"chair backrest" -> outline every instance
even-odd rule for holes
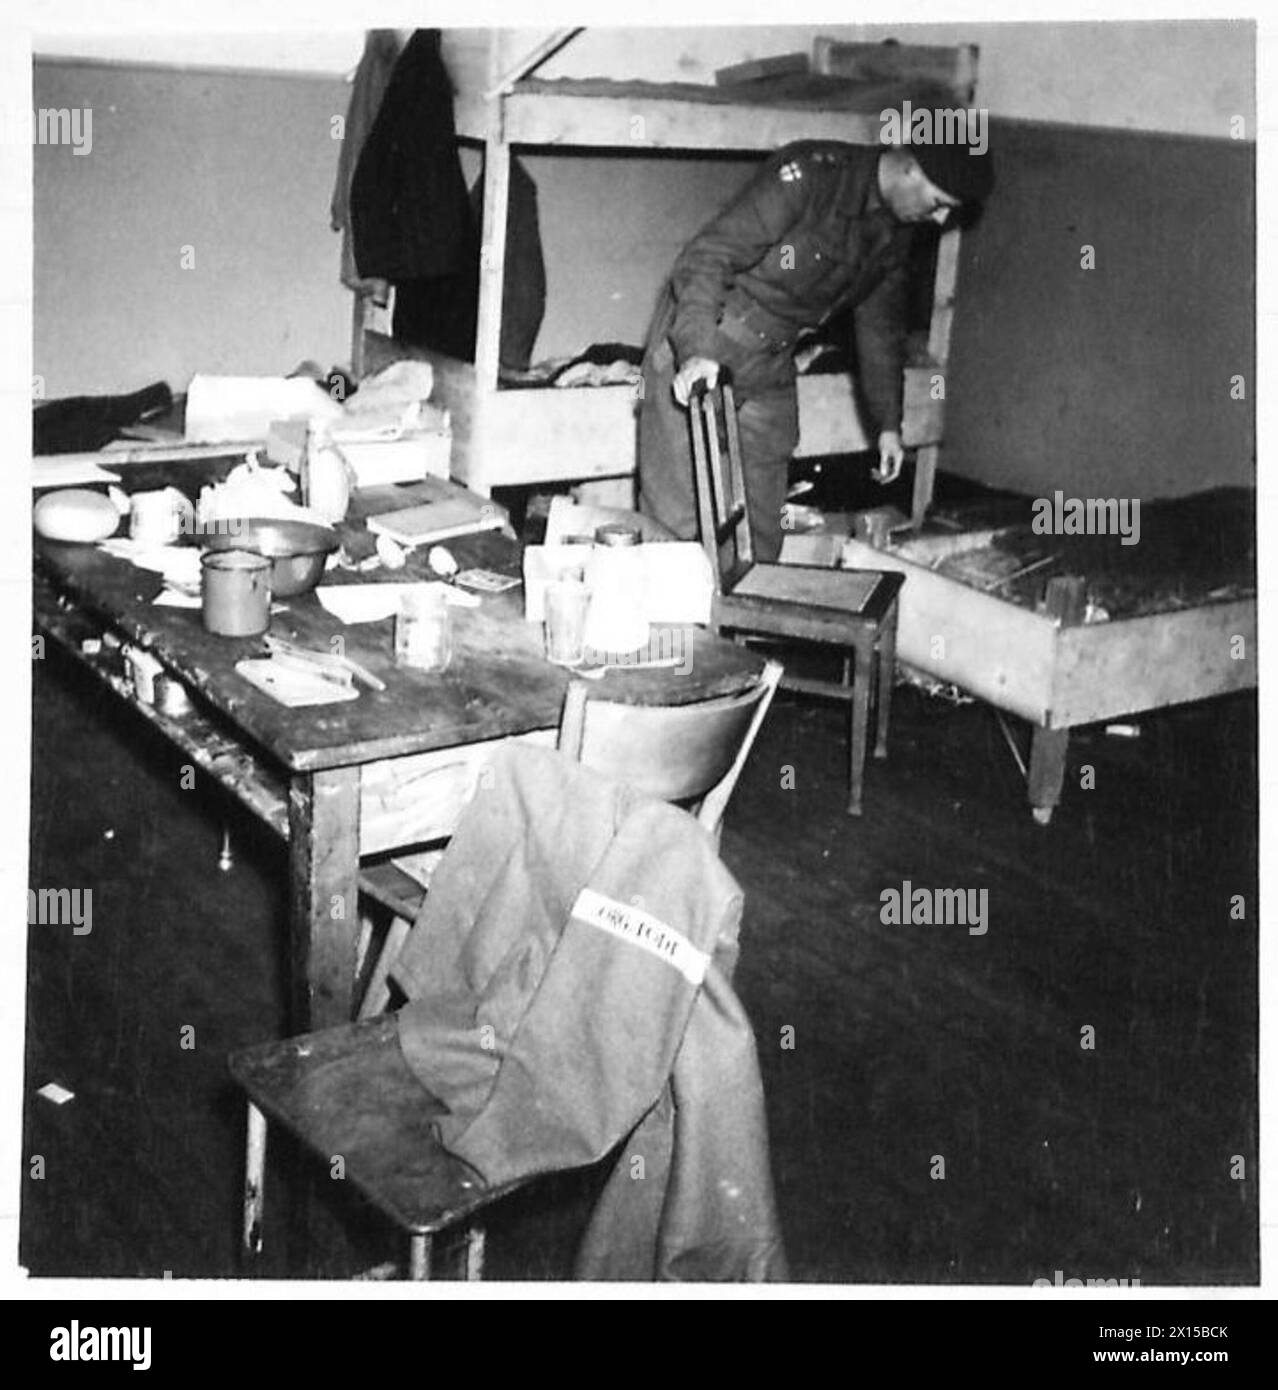
[[[752,565],[754,557],[733,390],[725,369],[721,369],[719,385],[710,390],[698,382],[689,403],[689,426],[691,433],[698,521],[702,546],[709,558],[716,581],[716,592],[721,592],[724,579]]]
[[[631,705],[598,697],[593,683],[578,679],[570,683],[560,726],[559,749],[593,769],[633,785],[652,796],[677,803],[699,801],[698,820],[716,836],[729,799],[783,673],[780,663],[769,661],[752,689],[740,695],[716,698],[685,705]]]

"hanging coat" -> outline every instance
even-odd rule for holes
[[[393,973],[409,1000],[398,1014],[400,1047],[409,1066],[451,1112],[438,1123],[441,1141],[492,1185],[616,1158],[579,1253],[577,1273],[582,1279],[784,1279],[786,1269],[773,1194],[762,1092],[753,1035],[730,985],[743,897],[705,830],[691,816],[546,750],[509,745],[498,752],[463,816]]]
[[[438,30],[419,30],[409,39],[393,68],[372,127],[359,153],[350,187],[350,211],[356,264],[360,276],[381,278],[392,283],[453,273],[464,267],[476,239],[468,194],[456,147],[452,85],[440,54],[440,35]]]
[[[331,229],[342,233],[341,278],[345,285],[358,293],[370,293],[381,287],[375,277],[362,277],[356,268],[350,202],[351,186],[360,153],[374,124],[402,45],[396,30],[370,30],[366,32],[365,47],[355,74],[339,149],[338,168],[330,207]]]

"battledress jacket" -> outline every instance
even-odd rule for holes
[[[438,1123],[441,1142],[492,1185],[615,1158],[578,1253],[579,1279],[781,1280],[787,1273],[774,1202],[761,1083],[752,1032],[730,983],[743,898],[706,832],[691,815],[596,774],[551,750],[510,746],[499,750],[462,818],[393,973],[409,999],[397,1015],[402,1055],[424,1086],[450,1109]]]
[[[809,140],[785,146],[768,158],[738,196],[687,244],[673,267],[665,306],[658,313],[658,332],[667,333],[679,365],[696,355],[729,365],[740,387],[774,388],[794,379],[792,353],[800,334],[817,328],[844,309],[853,306],[858,384],[876,430],[900,428],[909,264],[913,227],[897,222],[878,196],[877,173],[881,147]]]

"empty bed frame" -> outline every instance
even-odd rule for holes
[[[630,478],[636,466],[635,391],[629,386],[503,389],[499,381],[499,349],[511,150],[571,148],[713,152],[767,151],[796,140],[823,139],[879,145],[883,110],[903,103],[972,105],[978,51],[973,47],[848,44],[820,38],[814,43],[813,73],[723,85],[563,79],[539,80],[527,75],[578,32],[563,30],[502,72],[502,31],[445,31],[442,52],[454,82],[457,137],[484,150],[483,228],[475,363],[427,350],[402,348],[383,334],[364,330],[364,314],[356,305],[357,369],[369,372],[402,355],[430,360],[435,372],[435,401],[449,411],[453,430],[451,475],[482,495],[498,486]],[[932,318],[925,350],[906,369],[903,437],[918,453],[913,511],[919,520],[929,504],[943,426],[943,404],[934,385],[948,358],[960,235],[956,227],[939,237]],[[819,455],[863,446],[849,376],[800,376],[800,455]]]

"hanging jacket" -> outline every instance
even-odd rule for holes
[[[462,819],[393,973],[408,999],[398,1016],[400,1047],[411,1070],[451,1112],[439,1122],[440,1141],[491,1184],[592,1164],[615,1153],[614,1167],[582,1243],[576,1271],[581,1279],[784,1279],[786,1268],[774,1203],[762,1092],[753,1035],[730,985],[743,897],[706,832],[691,816],[546,750],[509,746],[499,751]]]
[[[358,275],[396,282],[454,273],[464,266],[476,238],[467,191],[456,148],[452,86],[440,53],[439,30],[419,30],[409,39],[393,68],[372,127],[358,155],[350,187],[350,213]]]
[[[339,151],[338,167],[330,208],[331,229],[342,233],[341,278],[345,285],[358,293],[370,293],[381,288],[376,278],[360,276],[355,263],[350,201],[351,186],[359,155],[374,124],[401,48],[400,36],[396,30],[368,30],[364,50],[355,73]]]

